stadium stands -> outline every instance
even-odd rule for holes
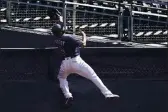
[[[6,2],[2,1],[0,1],[0,25],[2,25],[2,23],[6,23],[7,22],[6,15]]]
[[[131,30],[129,26],[130,22],[130,2],[124,1],[123,0],[120,4],[117,0],[109,1],[97,0],[99,1],[91,0],[93,1],[87,0],[77,0],[78,4],[74,6],[73,0],[67,0],[67,27],[69,31],[73,32],[74,26],[76,29],[81,28],[89,35],[92,35],[112,37],[119,37],[119,33],[121,32],[121,28],[120,23],[122,19],[118,18],[122,15],[124,16],[123,26],[124,30],[127,29]],[[166,41],[167,37],[167,33],[168,25],[167,21],[168,7],[167,3],[158,1],[150,0],[135,0],[131,3],[133,3],[133,9],[132,13],[133,17],[133,36],[135,41]],[[30,0],[20,0],[21,3],[13,2],[10,5],[10,13],[9,24],[13,26],[17,26],[29,28],[49,28],[53,25],[55,21],[51,21],[48,15],[48,10],[55,8],[62,12],[62,2],[59,0],[55,1],[51,0],[42,1]],[[1,22],[5,20],[5,9],[6,11],[5,3],[2,3],[0,12]],[[76,12],[72,9],[76,6]],[[75,12],[75,18],[73,17]]]

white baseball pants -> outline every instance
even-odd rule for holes
[[[108,93],[111,93],[111,91],[105,86],[101,80],[97,75],[93,69],[79,56],[77,56],[73,58],[67,58],[64,60],[62,62],[58,76],[58,77],[60,84],[60,88],[61,88],[63,93],[66,98],[73,97],[69,90],[69,88],[67,78],[69,74],[74,73],[75,73],[92,81],[100,90],[104,95]]]

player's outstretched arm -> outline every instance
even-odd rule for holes
[[[79,30],[82,35],[82,40],[83,46],[87,46],[86,45],[87,38],[85,33],[80,29],[81,30]]]

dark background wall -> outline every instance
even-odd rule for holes
[[[54,46],[53,42],[54,38],[54,36],[47,36],[43,35],[43,36],[35,34],[29,33],[20,32],[5,30],[0,30],[0,48],[41,48]]]
[[[98,48],[83,48],[85,49],[81,49],[81,57],[90,65],[91,65],[100,77],[111,78],[138,78],[163,79],[167,79],[168,77],[167,73],[168,73],[167,54],[167,50],[165,49],[126,49]],[[1,80],[5,79],[33,79],[31,80],[38,79],[42,80],[41,79],[45,80],[48,76],[52,79],[54,79],[55,75],[57,75],[59,68],[60,63],[61,61],[59,57],[59,53],[58,49],[47,49],[49,50],[40,49],[39,50],[35,49],[33,50],[1,50],[0,55],[0,74]]]
[[[116,101],[106,101],[98,89],[89,81],[80,77],[72,76],[68,78],[70,87],[75,99],[75,103],[71,109],[65,111],[76,112],[101,112],[105,111],[116,112],[153,112],[168,111],[167,107],[168,103],[167,95],[168,93],[168,82],[167,84],[168,76],[168,56],[167,49],[157,49],[113,48],[85,48],[81,50],[81,57],[89,64],[90,64],[97,73],[112,92],[119,94],[122,97]],[[56,78],[60,63],[58,49],[44,49],[44,47],[51,47],[54,39],[53,37],[51,38],[43,36],[32,37],[30,34],[20,33],[10,33],[6,32],[5,35],[0,35],[0,47],[6,48],[9,47],[18,47],[41,48],[39,49],[19,49],[21,50],[1,49],[0,53],[0,111],[5,112],[40,112],[53,112],[60,111],[60,100],[63,96],[60,96],[59,85]]]
[[[8,48],[6,47],[11,48],[41,48],[50,47],[54,47],[54,41],[55,37],[50,35],[45,35],[32,33],[26,33],[22,31],[21,30],[23,29],[18,29],[21,31],[17,32],[19,31],[12,31],[14,28],[12,30],[8,30],[0,29],[0,48]],[[96,42],[88,41],[87,44],[88,47],[115,47],[113,46],[118,47],[129,47],[125,45],[120,43],[116,45],[111,44],[111,42],[106,42],[104,43],[100,42]],[[28,30],[26,31],[28,32]]]
[[[168,58],[168,53],[166,48],[161,49],[147,48],[146,49],[142,48],[86,48],[82,48],[81,51],[81,56],[86,62],[90,64],[100,76],[118,78],[122,77],[129,78],[127,77],[136,78],[167,78],[167,74],[166,76],[168,66],[167,62]],[[55,47],[54,43],[55,37],[47,35],[40,35],[28,33],[20,32],[5,30],[0,30],[0,48],[34,48],[32,49],[13,50],[7,49],[1,49],[0,56],[0,73],[3,74],[13,74],[13,78],[18,74],[30,74],[23,77],[29,77],[29,75],[36,76],[35,74],[43,74],[42,77],[45,74],[57,74],[59,67],[60,62],[59,57],[59,53],[57,49],[45,49],[46,47],[50,48]],[[90,46],[93,43],[89,42]],[[0,76],[4,77],[3,75]]]

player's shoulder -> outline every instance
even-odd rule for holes
[[[75,40],[76,39],[75,35],[68,34],[64,34],[62,37],[62,39],[66,41],[67,39],[67,41],[70,40]]]

